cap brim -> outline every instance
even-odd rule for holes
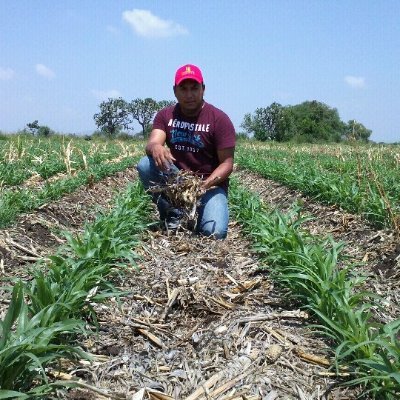
[[[201,78],[191,77],[182,77],[182,78],[176,81],[175,84],[176,85],[178,85],[185,80],[193,80],[201,84],[203,83],[203,80],[199,79]]]

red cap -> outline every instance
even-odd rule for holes
[[[179,85],[183,80],[188,79],[192,79],[200,83],[203,83],[203,77],[201,71],[197,66],[190,64],[186,64],[178,69],[176,72],[175,77],[175,85]]]

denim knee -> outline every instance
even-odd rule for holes
[[[204,223],[202,227],[200,227],[199,232],[200,234],[204,236],[209,237],[213,236],[216,239],[225,239],[227,236],[227,231],[228,230],[223,227],[217,227],[215,221],[211,221]]]
[[[136,166],[136,168],[139,174],[139,176],[141,176],[149,174],[152,168],[150,160],[151,159],[147,156],[145,156],[141,158]]]
[[[198,225],[198,233],[199,233],[205,236],[212,236],[218,239],[225,239],[227,235],[229,218],[229,213],[227,199],[227,195],[224,189],[218,187],[209,190],[201,197],[201,204],[199,208]]]
[[[154,161],[151,156],[145,156],[141,158],[136,166],[137,172],[138,170],[139,177],[145,188],[148,189],[149,187],[162,182],[162,175],[156,166]]]
[[[219,240],[223,240],[226,239],[227,235],[227,231],[220,231],[213,232],[209,231],[205,230],[207,231],[201,231],[201,235],[208,237],[212,237]]]

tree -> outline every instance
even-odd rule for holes
[[[340,119],[337,109],[331,108],[325,104],[314,100],[315,101],[307,101],[291,107],[292,112],[296,129],[296,140],[304,142],[339,142],[346,129],[346,124],[340,120]]]
[[[38,120],[36,120],[34,121],[26,124],[30,133],[33,135],[35,135],[35,134],[39,128]]]
[[[271,140],[270,121],[271,123],[269,116],[267,108],[257,108],[253,116],[249,113],[244,115],[244,120],[240,126],[248,132],[248,133],[253,134],[255,139],[262,141]]]
[[[163,100],[158,102],[158,110],[162,110],[161,109],[166,107],[175,105],[176,103],[176,101],[172,100]]]
[[[94,118],[97,127],[110,136],[116,136],[116,134],[120,132],[122,128],[127,129],[132,129],[128,127],[132,121],[129,117],[129,111],[127,102],[120,97],[118,98],[110,98],[106,101],[103,101],[100,105],[100,112],[95,114],[93,118]]]
[[[287,106],[282,108],[282,112],[279,114],[279,118],[277,124],[277,133],[276,140],[280,142],[292,140],[296,133],[296,127],[293,113],[291,107]]]
[[[254,134],[253,123],[253,118],[251,114],[250,113],[246,113],[244,116],[243,122],[240,125],[241,128],[244,129],[245,133],[248,134]]]
[[[248,133],[253,133],[255,138],[262,141],[271,140],[282,141],[289,140],[294,134],[294,122],[292,113],[290,109],[275,102],[266,108],[257,108],[253,117],[251,114],[245,114],[241,127]]]
[[[137,121],[141,125],[143,137],[148,136],[149,132],[149,128],[152,120],[155,114],[159,109],[159,105],[156,101],[151,98],[141,99],[137,98],[130,103],[128,107],[129,112],[133,119]]]
[[[142,129],[142,133],[143,137],[148,137],[152,129],[151,122],[156,112],[163,108],[177,104],[175,101],[168,100],[164,100],[157,102],[151,98],[142,99],[138,98],[130,102],[128,108],[132,119],[137,121],[141,125]]]
[[[38,124],[38,120],[36,120],[31,123],[26,124],[30,133],[33,135],[42,136],[47,137],[52,135],[55,133],[52,129],[47,126]]]
[[[352,140],[363,141],[368,142],[369,138],[372,133],[372,131],[368,129],[362,124],[354,120],[349,120],[347,124],[346,134],[345,136],[347,140]]]
[[[37,134],[38,136],[42,136],[46,137],[50,136],[54,134],[54,131],[47,126],[39,126],[38,131],[37,129]]]
[[[253,119],[254,137],[258,140],[264,141],[273,139],[271,138],[270,123],[271,123],[267,108],[257,108],[255,111],[255,115]]]
[[[279,142],[292,140],[298,142],[339,142],[344,139],[362,140],[367,142],[372,132],[361,124],[355,121],[349,121],[347,124],[340,119],[337,109],[332,108],[325,104],[315,100],[313,101],[306,101],[300,104],[292,106],[283,106],[275,102],[265,108],[257,108],[253,115],[249,113],[245,114],[243,122],[240,126],[248,133],[252,134],[257,139],[263,141],[270,140],[274,140]]]

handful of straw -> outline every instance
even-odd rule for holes
[[[186,217],[190,220],[195,219],[197,207],[199,204],[199,198],[206,192],[202,188],[202,179],[190,171],[180,170],[177,174],[169,174],[167,182],[163,185],[155,186],[148,189],[149,192],[154,193],[162,193],[173,207],[181,209]]]

